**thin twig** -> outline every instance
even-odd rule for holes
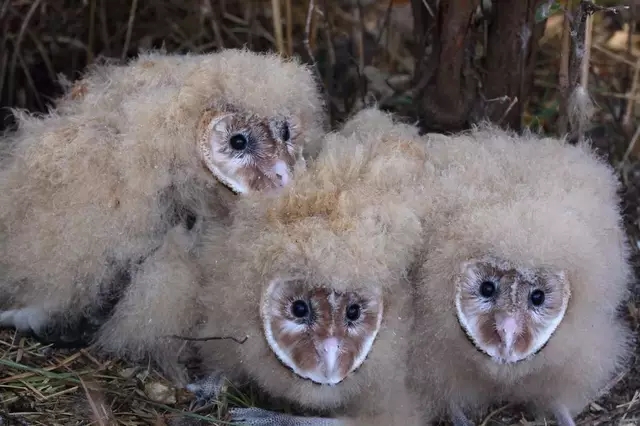
[[[333,91],[328,89],[334,87],[334,72],[336,65],[336,51],[333,36],[333,31],[330,15],[333,11],[329,4],[328,0],[323,0],[322,12],[324,20],[323,30],[327,45],[328,59],[325,65],[327,78],[324,84],[329,102],[342,114],[345,112],[344,103],[341,105],[333,96]],[[330,122],[332,126],[335,124],[336,117],[330,112]],[[346,103],[346,98],[344,100]]]
[[[586,19],[585,35],[584,44],[584,54],[583,54],[581,67],[582,71],[581,75],[580,84],[586,89],[588,86],[588,81],[590,60],[591,52],[592,41],[593,23],[593,16],[589,14]]]
[[[314,65],[316,62],[312,49],[310,45],[310,41],[311,25],[315,10],[314,0],[310,0],[309,3],[308,10],[305,23],[305,33],[303,43],[308,54]]]
[[[610,12],[617,13],[623,10],[627,10],[631,7],[627,5],[615,6],[600,6],[591,1],[586,0],[582,0],[584,7],[585,12],[590,15],[597,12],[606,11]]]
[[[380,29],[377,36],[376,41],[376,45],[380,44],[383,34],[384,34],[388,24],[390,22],[390,18],[393,6],[393,0],[389,0],[389,2],[385,12],[383,20],[378,26]]]
[[[40,371],[50,372],[57,369],[67,365],[74,361],[78,358],[82,356],[82,352],[76,352],[76,353],[65,359],[55,365],[41,368]],[[25,372],[20,374],[0,379],[0,384],[8,383],[19,380],[28,378],[39,374],[39,372]]]
[[[568,114],[567,110],[569,90],[569,66],[571,53],[570,20],[569,13],[567,10],[563,17],[563,27],[561,47],[561,52],[559,76],[560,106],[560,114],[558,120],[558,132],[561,134],[566,134],[568,130]],[[567,3],[567,8],[570,8],[570,0]]]
[[[327,43],[330,69],[334,69],[336,62],[336,53],[335,46],[333,42],[332,31],[332,27],[331,22],[329,16],[329,12],[330,8],[327,0],[324,0],[323,3],[322,11],[324,19],[324,24],[323,28],[324,30]],[[328,74],[332,76],[332,73]]]
[[[239,344],[244,344],[248,340],[248,336],[246,336],[241,340],[231,336],[215,337],[191,337],[175,335],[172,335],[168,337],[176,339],[190,341],[199,341],[222,340],[232,340]]]
[[[250,50],[254,50],[253,39],[255,25],[257,17],[256,9],[255,4],[255,0],[248,1],[247,9],[248,31],[248,39],[247,43]]]
[[[29,25],[30,21],[41,2],[41,0],[35,0],[29,9],[21,25],[17,40],[14,44],[14,48],[9,69],[9,81],[8,104],[11,105],[13,101],[15,70],[17,66],[18,57],[22,41]]]
[[[324,84],[321,72],[319,68],[319,65],[315,57],[310,41],[312,24],[315,13],[315,4],[314,0],[310,0],[309,3],[307,14],[305,22],[305,32],[303,42],[304,45],[310,60],[313,65],[316,76],[318,82]],[[329,96],[328,91],[324,90],[325,101],[328,105],[327,101]]]
[[[629,66],[634,67],[636,63],[622,56],[611,51],[605,47],[597,43],[593,43],[592,46],[593,49],[597,50],[615,60],[615,61],[623,63]]]
[[[232,40],[234,44],[240,45],[242,44],[240,40],[234,33],[231,29],[226,26],[223,26],[222,30],[227,37]],[[273,40],[268,37],[264,37],[269,40]]]
[[[480,425],[481,426],[487,426],[490,419],[499,413],[505,410],[513,405],[513,404],[510,403],[505,405],[494,410],[490,413],[487,416]]]
[[[627,20],[628,30],[626,48],[627,57],[633,57],[632,50],[633,44],[633,36],[635,32],[637,9],[637,2],[633,1],[631,4],[631,12]],[[635,69],[632,67],[631,69],[627,69],[627,89],[631,83],[633,94],[637,89],[637,82],[638,62],[637,60]],[[626,108],[625,115],[621,123],[624,129],[628,129],[631,127],[630,120],[634,109],[635,103],[629,100],[627,103]],[[633,70],[633,80],[630,82],[631,75]]]
[[[635,104],[638,100],[633,98],[636,97],[640,76],[640,59],[639,57],[635,64],[631,89],[626,93],[630,96],[627,100],[627,105],[624,118],[623,118],[622,123],[625,127],[631,124],[631,119],[633,112]]]
[[[627,25],[628,25],[627,46],[626,45],[627,54],[630,58],[632,56],[633,36],[635,32],[636,21],[637,5],[638,7],[636,0],[631,2],[631,12],[628,18]]]
[[[132,0],[132,4],[130,10],[128,23],[125,41],[121,55],[121,59],[125,61],[128,52],[134,23],[137,6],[138,0]]]
[[[51,81],[56,81],[56,73],[52,62],[47,51],[47,50],[43,44],[38,38],[31,30],[27,30],[27,33],[32,41],[34,45],[40,54]]]
[[[1,22],[4,18],[11,4],[11,1],[4,1],[1,8],[0,9],[0,20]]]
[[[20,65],[23,70],[27,83],[31,90],[34,95],[37,104],[40,109],[44,109],[44,105],[41,98],[40,94],[31,75],[30,70],[25,61],[22,54],[18,55]]]
[[[560,88],[562,92],[560,114],[558,129],[563,135],[569,132],[577,135],[579,140],[583,139],[585,120],[590,114],[590,99],[588,99],[588,84],[592,26],[592,13],[605,10],[617,12],[618,8],[609,8],[595,5],[592,1],[584,0],[580,1],[574,17],[571,13],[571,0],[569,0],[565,9],[565,24],[563,38],[563,53],[566,48],[566,34],[567,28],[566,23],[570,24],[572,46],[570,50],[568,72],[566,76],[568,80],[564,79],[565,64],[566,59],[563,54]],[[568,105],[571,98],[573,105]]]
[[[497,123],[499,125],[505,120],[509,113],[511,111],[518,101],[518,97],[514,97],[513,99]]]
[[[353,8],[354,21],[357,22],[357,26],[353,30],[353,35],[356,47],[356,51],[358,56],[358,66],[359,72],[363,71],[365,66],[364,49],[364,24],[361,4],[360,0],[356,0],[356,4]]]
[[[284,55],[285,53],[284,42],[282,28],[282,20],[281,15],[280,0],[272,0],[272,5],[273,23],[275,35],[276,43],[277,50],[279,54]]]
[[[333,99],[332,99],[319,67],[319,64],[315,57],[310,41],[311,35],[311,30],[313,22],[313,18],[316,12],[315,0],[310,0],[305,23],[305,33],[303,43],[315,70],[317,81],[323,86],[324,90],[322,91],[326,106],[328,106],[333,103]]]
[[[357,91],[356,96],[360,98],[363,102],[366,94],[366,77],[363,75],[366,63],[365,62],[364,39],[365,27],[363,9],[360,0],[356,0],[356,5],[354,13],[358,19],[358,24],[357,29],[355,32],[358,56],[358,66],[357,70],[358,80]]]
[[[106,4],[108,0],[100,0],[100,12],[101,34],[103,45],[104,52],[106,55],[110,55],[111,48],[110,37],[108,31],[107,17]]]
[[[93,62],[94,53],[93,52],[94,48],[95,26],[96,8],[96,4],[97,0],[91,0],[90,5],[89,18],[88,39],[87,44],[88,48],[87,59],[87,63],[89,64]]]
[[[638,126],[626,150],[622,160],[621,164],[625,164],[629,158],[631,153],[634,152],[636,144],[637,144],[638,140],[640,137],[640,126]]]
[[[598,91],[594,92],[596,93],[600,96],[612,98],[630,100],[633,102],[640,102],[640,95],[638,94],[626,93],[622,93],[607,91]]]
[[[429,5],[427,1],[428,0],[422,0],[422,2],[425,7],[433,19],[434,17],[435,19],[435,15],[433,11]]]
[[[591,47],[592,43],[593,17],[592,13],[587,13],[585,18],[584,33],[582,43],[582,55],[580,64],[579,64],[581,72],[580,77],[580,82],[576,86],[576,90],[578,89],[578,85],[582,87],[586,96],[588,96],[588,86],[590,63]],[[581,143],[583,141],[586,130],[584,127],[586,123],[584,118],[588,118],[582,104],[581,106],[582,112],[572,111],[572,114],[578,113],[579,119],[578,119],[576,123],[572,123],[572,127],[576,126],[577,128],[571,130],[575,133],[577,133],[578,139]],[[585,8],[585,2],[583,1],[580,6]]]
[[[288,56],[292,58],[294,50],[293,47],[293,25],[292,0],[285,0],[286,14],[287,45],[288,51]]]
[[[97,421],[100,426],[107,426],[101,414],[95,401],[86,385],[84,381],[79,376],[79,379],[88,401],[91,409],[95,417],[95,421]],[[104,407],[104,404],[100,404],[100,405]]]
[[[220,49],[224,49],[224,43],[219,24],[215,8],[211,0],[207,0],[210,9],[212,14],[211,21],[212,30],[213,30],[217,48]]]

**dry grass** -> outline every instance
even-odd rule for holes
[[[59,73],[72,80],[78,76],[86,64],[104,57],[127,59],[139,50],[165,47],[168,51],[198,52],[245,45],[254,50],[277,50],[284,55],[299,55],[309,62],[312,58],[324,84],[334,124],[374,98],[382,107],[413,117],[412,86],[414,66],[411,54],[412,16],[406,13],[409,0],[391,0],[344,1],[336,0],[183,0],[87,0],[79,1],[49,0],[0,0],[0,20],[3,47],[0,51],[0,104],[42,112],[61,91],[56,79]],[[226,402],[243,405],[255,403],[255,396],[231,391],[217,407],[206,407],[196,412],[190,410],[191,394],[175,388],[149,366],[132,366],[117,360],[99,360],[89,351],[55,351],[7,331],[0,331],[0,425],[167,425],[177,413],[202,419],[203,424],[223,424]],[[622,14],[594,14],[593,27],[587,40],[588,63],[581,65],[580,80],[587,83],[599,109],[587,133],[620,171],[625,187],[624,205],[627,228],[640,272],[640,143],[640,46],[640,35],[635,33],[640,5]],[[561,66],[563,15],[550,17],[535,72],[535,89],[524,118],[526,124],[552,134],[564,126],[560,109],[565,67]],[[579,418],[578,425],[640,425],[640,349],[632,366],[613,382],[611,391],[589,407]],[[525,419],[517,407],[498,407],[483,420],[481,425],[550,424]],[[640,287],[636,284],[633,298],[627,306],[627,315],[633,328],[640,331]],[[0,113],[0,129],[11,125],[10,114],[3,108]],[[602,0],[597,3],[613,5],[620,2]]]

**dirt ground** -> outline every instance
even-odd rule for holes
[[[358,16],[349,1],[327,0],[315,2],[332,10],[330,21],[319,14],[306,40],[308,1],[291,2],[281,44],[276,34],[270,1],[163,0],[112,0],[87,0],[80,2],[33,0],[4,0],[0,5],[4,49],[0,51],[0,98],[2,105],[41,111],[61,92],[55,76],[60,73],[72,80],[78,77],[85,65],[101,55],[118,58],[132,57],[138,50],[164,47],[171,51],[208,51],[220,47],[247,46],[253,50],[277,49],[288,55],[290,39],[292,51],[306,59],[312,50],[327,91],[334,125],[369,99],[375,99],[384,107],[411,117],[410,87],[413,64],[411,56],[413,25],[409,1],[364,0]],[[0,331],[0,425],[166,425],[171,417],[181,412],[210,424],[222,424],[226,403],[251,404],[257,397],[231,392],[221,404],[195,412],[190,410],[192,395],[174,387],[150,366],[132,366],[118,360],[99,359],[89,350],[54,350],[8,330]],[[602,13],[594,19],[589,88],[598,108],[588,135],[619,171],[623,184],[623,210],[636,270],[640,272],[640,110],[640,32],[637,23],[640,19],[634,8],[628,13]],[[525,124],[551,134],[557,131],[559,59],[561,55],[562,14],[549,17],[536,66],[533,94],[523,120]],[[640,345],[631,364],[611,385],[610,391],[592,404],[577,418],[578,425],[640,425]],[[504,406],[491,411],[478,425],[547,425],[552,421],[535,420],[520,407]],[[640,285],[635,281],[629,303],[622,308],[633,330],[640,331]],[[13,125],[8,109],[0,109],[0,129]],[[353,23],[362,23],[362,31],[353,33]]]

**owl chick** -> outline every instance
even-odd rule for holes
[[[233,213],[234,221],[232,227],[209,230],[199,255],[206,268],[202,275],[208,279],[200,297],[200,303],[207,308],[204,324],[198,331],[198,336],[230,336],[237,340],[248,337],[242,344],[228,340],[212,340],[198,343],[202,364],[214,378],[221,372],[233,381],[250,380],[268,395],[290,401],[302,408],[321,411],[322,417],[298,417],[255,408],[232,410],[232,420],[251,425],[285,424],[290,425],[360,425],[419,424],[416,402],[406,388],[404,370],[408,335],[412,319],[410,286],[406,276],[422,240],[422,222],[414,194],[421,182],[425,160],[424,145],[413,128],[392,122],[389,116],[377,112],[378,130],[361,139],[336,133],[328,135],[317,160],[278,195],[256,193],[239,201]],[[211,382],[207,379],[189,385],[192,391],[203,393]]]
[[[189,245],[176,228],[187,228],[196,240],[204,220],[226,220],[228,210],[240,194],[278,190],[288,184],[295,169],[304,166],[303,148],[313,145],[323,133],[325,116],[321,97],[311,71],[295,61],[286,61],[277,56],[230,49],[215,53],[192,55],[174,55],[157,52],[142,54],[125,66],[103,64],[92,67],[72,92],[57,102],[57,108],[42,118],[18,113],[19,129],[7,137],[0,179],[0,325],[31,331],[48,340],[73,342],[100,326],[123,297],[122,306],[148,313],[172,306],[162,293],[148,283],[157,281],[163,259]],[[141,341],[140,348],[160,335],[177,332],[179,321],[148,321],[139,329],[140,316],[136,320],[120,315],[109,326]],[[138,348],[116,346],[115,351],[135,352]]]
[[[425,198],[430,205],[422,265],[416,275],[414,340],[410,355],[413,383],[426,407],[425,420],[447,414],[457,426],[473,425],[468,416],[501,401],[527,404],[542,414],[552,414],[560,426],[574,426],[574,418],[620,370],[630,350],[631,334],[616,311],[626,296],[631,275],[617,196],[618,182],[611,168],[586,145],[572,146],[561,140],[530,135],[520,136],[487,126],[449,137],[429,134],[426,147],[435,176]]]

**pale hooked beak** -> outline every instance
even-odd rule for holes
[[[498,313],[495,318],[496,320],[496,330],[503,344],[502,352],[503,356],[507,357],[512,353],[514,344],[521,331],[518,319],[513,315],[502,313]]]
[[[287,185],[290,180],[290,175],[288,167],[286,163],[282,160],[278,160],[275,164],[272,170],[276,176],[279,182],[282,187]]]
[[[338,383],[343,379],[340,376],[338,359],[340,352],[340,344],[338,339],[334,337],[330,337],[318,344],[316,348],[324,365],[324,371],[327,383],[332,385]]]

